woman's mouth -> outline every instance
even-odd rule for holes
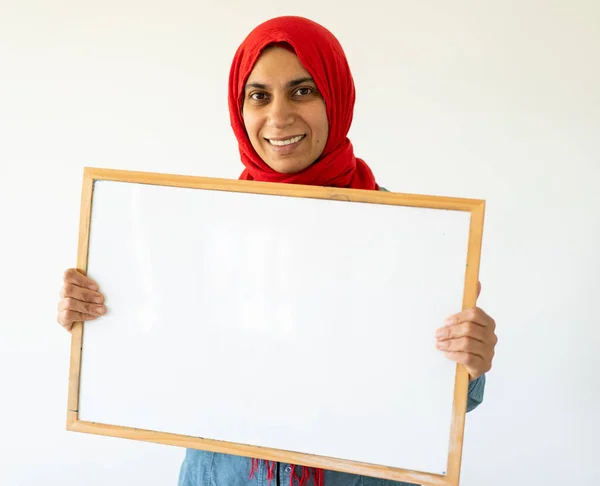
[[[268,142],[271,149],[280,155],[287,155],[292,153],[301,143],[307,135],[303,134],[301,135],[286,138],[272,139],[266,139]]]
[[[283,147],[287,146],[292,145],[301,141],[306,135],[302,134],[304,135],[300,135],[283,139],[265,139],[268,140],[270,144],[276,147]]]

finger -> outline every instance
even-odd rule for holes
[[[61,298],[73,298],[83,302],[86,302],[98,304],[104,304],[104,296],[99,292],[91,290],[87,288],[82,287],[72,283],[65,283],[61,290]]]
[[[104,306],[81,301],[73,298],[65,298],[60,300],[58,307],[58,312],[67,311],[71,311],[83,314],[94,316],[99,316],[105,313],[106,310]]]
[[[478,376],[490,370],[491,368],[485,360],[479,356],[470,353],[458,352],[445,352],[444,356],[454,362],[466,366],[469,371],[469,374],[473,376]]]
[[[90,278],[84,275],[77,269],[72,268],[65,271],[64,276],[64,282],[74,284],[78,286],[88,288],[92,290],[98,290],[98,286],[96,282]]]
[[[439,341],[468,337],[484,343],[496,345],[497,340],[494,333],[490,328],[481,326],[470,321],[450,326],[445,326],[436,330],[436,339]]]
[[[98,317],[69,310],[65,310],[58,313],[57,322],[63,327],[69,331],[71,330],[73,323],[78,322],[95,320]]]
[[[488,327],[494,332],[496,325],[493,319],[479,307],[473,307],[448,317],[444,322],[444,326],[451,326],[466,322],[471,322],[484,327]]]
[[[435,346],[440,350],[448,352],[454,352],[469,353],[478,356],[482,359],[485,359],[490,353],[490,347],[482,342],[466,337],[444,341],[438,341]]]

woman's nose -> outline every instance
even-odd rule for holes
[[[290,102],[286,99],[279,98],[272,101],[269,107],[268,122],[269,126],[273,128],[284,128],[294,123],[295,117],[294,108]]]

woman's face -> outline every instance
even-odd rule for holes
[[[251,143],[256,152],[269,167],[280,173],[290,174],[299,172],[308,167],[320,157],[326,145],[329,129],[325,103],[313,79],[294,53],[280,47],[270,47],[261,54],[248,78],[245,88],[243,107],[243,120]]]

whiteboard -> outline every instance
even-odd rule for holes
[[[87,270],[106,296],[107,315],[85,325],[80,370],[78,420],[256,446],[444,475],[447,467],[452,423],[456,367],[435,348],[435,331],[446,317],[462,309],[471,214],[463,211],[179,187],[95,179],[90,213]]]

